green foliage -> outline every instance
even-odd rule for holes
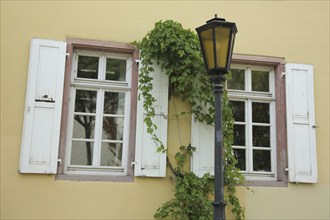
[[[154,216],[155,218],[160,219],[204,220],[211,220],[213,216],[212,212],[213,210],[211,203],[208,199],[208,195],[212,192],[213,188],[213,184],[210,179],[210,175],[206,174],[201,178],[197,177],[194,173],[190,172],[184,172],[183,165],[187,162],[195,148],[190,145],[186,146],[188,147],[182,146],[180,147],[180,151],[175,154],[175,158],[177,163],[177,167],[173,170],[176,175],[175,198],[167,202],[158,208]]]
[[[212,185],[210,182],[209,175],[205,175],[201,178],[198,178],[195,174],[191,172],[187,172],[183,178],[176,178],[175,194],[175,198],[169,201],[162,205],[162,207],[158,208],[156,214],[153,216],[158,219],[164,219],[197,220],[208,220],[212,219],[213,215],[212,216],[213,210],[211,203],[208,199],[208,195],[212,190]]]
[[[161,65],[162,70],[169,76],[170,88],[171,95],[179,97],[184,101],[188,101],[191,106],[191,112],[198,121],[211,125],[214,125],[214,101],[213,86],[205,69],[196,34],[189,30],[183,29],[182,25],[174,21],[169,20],[157,22],[154,28],[140,42],[136,43],[141,50],[141,56],[142,60],[139,77],[139,99],[142,94],[144,101],[143,103],[145,114],[144,122],[147,127],[147,131],[158,146],[158,151],[166,152],[165,148],[162,143],[155,134],[157,127],[152,120],[155,115],[154,102],[156,101],[150,92],[154,86],[151,84],[152,78],[149,73],[153,71],[152,65],[154,61]],[[176,176],[175,198],[168,202],[158,209],[155,215],[156,218],[197,219],[209,219],[212,214],[211,204],[208,200],[208,194],[212,192],[209,186],[209,176],[207,175],[202,178],[198,178],[194,173],[183,171],[183,164],[187,163],[195,148],[189,145],[188,147],[180,146],[180,151],[175,156],[177,163],[177,168],[170,167],[173,172]],[[232,211],[238,219],[244,219],[244,210],[241,206],[237,197],[235,186],[239,184],[243,183],[243,177],[239,172],[235,165],[237,161],[234,156],[233,151],[231,146],[233,141],[233,128],[234,122],[231,110],[229,106],[229,101],[225,92],[223,96],[223,136],[225,152],[225,183],[227,186],[227,201],[233,206]]]

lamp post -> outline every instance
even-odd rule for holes
[[[224,160],[222,134],[222,103],[223,83],[226,79],[225,75],[229,72],[231,62],[235,36],[237,32],[237,28],[235,23],[227,22],[222,18],[218,18],[216,14],[215,17],[196,29],[199,39],[206,69],[210,76],[210,78],[213,84],[215,99],[215,151],[214,181],[214,200],[213,204],[214,210],[214,220],[225,220],[225,212],[224,191]]]

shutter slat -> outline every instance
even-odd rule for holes
[[[19,169],[20,173],[40,173],[55,174],[57,169],[58,150],[59,144],[60,126],[62,106],[64,75],[66,51],[66,42],[40,39],[33,38],[31,42],[29,67],[25,107],[24,120],[22,136],[20,165]]]

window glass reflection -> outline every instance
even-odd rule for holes
[[[83,141],[72,141],[71,156],[71,160],[70,164],[73,165],[92,165],[93,151],[93,142]]]
[[[94,113],[96,112],[96,99],[97,93],[96,91],[80,90],[77,89],[76,91],[75,104],[75,112]]]
[[[269,150],[253,150],[253,171],[259,171],[270,172],[271,170],[271,155]]]
[[[253,102],[252,105],[252,120],[253,122],[262,123],[269,123],[270,121],[270,112],[269,103],[259,103]]]
[[[125,93],[111,92],[105,92],[104,103],[104,114],[111,114],[120,115],[124,115],[125,97]]]
[[[101,156],[101,166],[122,166],[122,144],[116,143],[102,143]]]
[[[253,126],[253,146],[256,147],[270,147],[270,127],[268,126]]]
[[[252,71],[252,91],[269,92],[269,72],[261,71]]]
[[[228,89],[239,90],[245,90],[245,70],[235,69],[230,69],[232,78],[231,79],[226,82],[228,82],[227,87]]]
[[[74,115],[74,119],[73,130],[73,138],[88,139],[94,139],[94,134],[95,120],[95,116],[78,115]]]
[[[234,153],[234,155],[236,159],[239,162],[236,165],[237,168],[243,171],[247,170],[246,169],[246,158],[245,151],[246,153],[245,149],[233,149]]]
[[[245,125],[234,125],[234,141],[233,145],[238,146],[245,146]]]
[[[98,77],[98,73],[99,59],[98,57],[94,57],[78,55],[78,69],[77,76],[78,78],[82,78],[97,79]]]
[[[103,122],[102,139],[113,140],[123,140],[123,134],[124,118],[108,117],[103,117]]]
[[[126,79],[126,60],[119,59],[107,58],[106,71],[106,80],[123,81],[127,80]]]
[[[239,101],[230,101],[230,105],[233,113],[234,119],[237,122],[245,122],[245,102]]]

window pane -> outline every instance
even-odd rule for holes
[[[228,86],[227,84],[228,89],[239,90],[245,90],[245,70],[231,69],[232,79],[230,80],[228,80]]]
[[[104,114],[111,114],[120,115],[124,115],[125,96],[125,93],[109,92],[105,92],[104,103]]]
[[[252,116],[253,122],[262,123],[269,123],[270,121],[270,110],[269,108],[270,104],[268,103],[254,103],[256,102],[252,103]]]
[[[96,99],[97,93],[96,91],[80,90],[76,90],[75,108],[75,112],[79,112],[94,113],[96,112]]]
[[[126,79],[126,60],[116,59],[111,58],[107,58],[106,71],[106,80],[123,81],[127,80]]]
[[[271,170],[271,156],[270,151],[266,150],[253,150],[253,171],[266,171],[270,172]]]
[[[245,125],[234,125],[234,141],[233,145],[238,146],[245,146]]]
[[[94,116],[90,116],[74,115],[73,132],[73,138],[92,139],[94,139],[94,134],[95,118]]]
[[[270,147],[270,127],[268,126],[253,126],[253,146],[256,147]]]
[[[92,165],[93,151],[93,142],[77,141],[72,141],[71,158],[71,165]]]
[[[77,74],[78,78],[82,78],[97,79],[98,77],[98,71],[99,59],[98,57],[80,56],[79,54],[78,61],[78,72]]]
[[[122,164],[122,144],[114,143],[102,143],[101,156],[101,166],[121,166]]]
[[[237,162],[236,167],[243,171],[247,170],[246,169],[246,162],[245,149],[233,149],[235,158],[237,159],[238,163]]]
[[[237,122],[244,122],[245,120],[245,102],[237,101],[230,101],[230,105],[233,113],[234,119]]]
[[[269,92],[269,72],[261,71],[252,71],[252,91]]]
[[[123,134],[124,118],[108,117],[104,117],[103,120],[103,126],[102,139],[113,140],[123,140]]]

